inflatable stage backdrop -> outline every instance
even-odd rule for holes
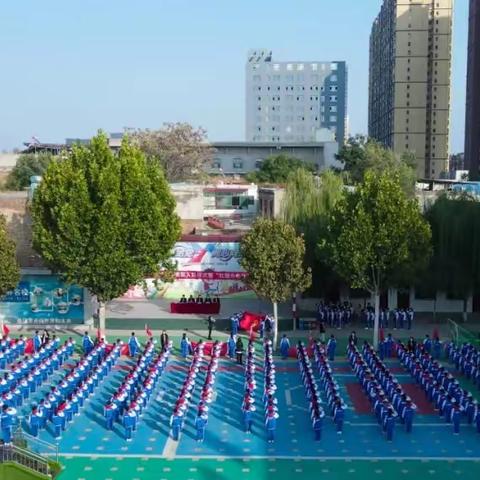
[[[84,322],[84,297],[82,288],[72,285],[68,285],[61,281],[60,277],[55,275],[22,275],[17,288],[0,297],[0,314],[9,323],[32,324],[80,324]]]
[[[148,278],[146,292],[142,286],[137,286],[130,288],[123,298],[128,299],[154,299],[159,298],[178,299],[183,295],[207,295],[232,298],[239,297],[255,297],[254,292],[249,289],[242,280],[247,275],[239,263],[239,252],[240,244],[236,242],[209,243],[205,242],[177,242],[173,254],[173,259],[177,264],[176,280],[172,283],[157,282],[156,286],[152,279]]]

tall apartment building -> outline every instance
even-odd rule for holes
[[[273,60],[271,50],[250,50],[246,65],[246,140],[252,142],[313,142],[319,140],[320,129],[329,129],[339,144],[343,144],[346,133],[347,117],[347,67],[345,62],[341,61],[324,62],[320,61],[298,61],[280,62]]]
[[[452,17],[452,0],[384,0],[379,14],[373,24],[370,40],[369,116],[369,135],[400,154],[406,151],[415,152],[417,159],[417,175],[422,178],[438,178],[448,170],[451,59]]]
[[[465,139],[465,163],[470,172],[470,179],[475,180],[480,180],[480,0],[470,0],[468,51],[467,82],[467,89]]]

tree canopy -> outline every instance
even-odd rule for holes
[[[131,133],[133,142],[144,152],[148,159],[153,160],[164,170],[167,181],[174,182],[202,178],[206,165],[211,161],[214,150],[207,141],[206,131],[202,128],[195,128],[187,123],[167,123],[159,130],[137,130]]]
[[[16,259],[16,250],[14,241],[10,237],[7,231],[6,220],[4,216],[0,214],[0,296],[13,289],[17,286],[20,278],[20,272],[18,263]]]
[[[337,160],[343,163],[345,175],[348,182],[355,184],[361,183],[364,179],[367,171],[372,170],[378,173],[381,173],[387,170],[395,174],[399,177],[400,183],[403,189],[408,195],[413,197],[415,192],[416,170],[416,162],[415,155],[410,152],[405,152],[401,155],[397,155],[391,150],[382,146],[381,144],[374,140],[360,135],[353,137],[342,147],[337,155]]]
[[[299,169],[306,170],[312,172],[314,168],[312,164],[308,164],[297,158],[284,154],[268,156],[262,163],[258,171],[247,174],[246,177],[248,181],[256,183],[265,183],[282,184],[287,182],[289,175]]]
[[[125,293],[130,286],[143,282],[145,278],[158,272],[160,267],[173,268],[170,262],[172,248],[180,233],[179,219],[175,212],[175,202],[163,173],[157,164],[147,162],[143,153],[125,137],[118,154],[113,154],[109,147],[107,137],[100,132],[87,147],[75,146],[62,161],[55,161],[50,164],[34,195],[32,209],[34,246],[52,268],[62,274],[67,281],[85,287],[102,302],[111,300]]]
[[[316,296],[326,296],[330,290],[337,289],[339,282],[338,277],[322,256],[322,251],[318,249],[319,240],[326,238],[329,218],[334,208],[344,193],[344,186],[341,177],[330,170],[323,171],[318,177],[303,169],[296,169],[288,178],[285,189],[285,195],[282,206],[284,221],[295,227],[296,233],[304,237],[306,252],[305,259],[306,263],[312,270],[313,276],[316,280],[310,289],[316,289],[310,293]]]
[[[247,273],[246,282],[255,292],[258,296],[273,302],[275,321],[275,346],[278,332],[277,325],[277,303],[290,299],[295,292],[301,292],[308,288],[311,282],[311,271],[304,266],[305,246],[303,238],[297,235],[294,228],[280,220],[264,219],[257,219],[253,225],[252,229],[243,237],[240,248],[240,263]]]
[[[432,232],[433,255],[429,270],[431,274],[429,281],[433,282],[437,289],[453,293],[458,298],[466,298],[473,293],[480,291],[480,202],[463,194],[456,197],[448,197],[444,195],[435,202],[426,213],[426,217],[430,224]]]
[[[355,288],[365,289],[374,295],[376,311],[374,342],[378,341],[378,323],[379,297],[382,290],[394,285],[400,277],[414,283],[415,273],[426,267],[431,254],[431,232],[428,224],[421,214],[417,201],[407,197],[401,186],[399,176],[386,172],[380,174],[373,171],[367,171],[364,182],[338,202],[334,210],[329,227],[330,238],[320,245],[327,251],[327,257],[333,268]]]
[[[52,157],[51,153],[39,153],[37,154],[21,154],[18,158],[15,166],[7,177],[3,188],[10,191],[18,191],[23,190],[30,186],[30,176],[42,176],[51,161]]]

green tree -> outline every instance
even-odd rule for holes
[[[133,143],[137,144],[149,159],[161,166],[169,182],[200,179],[205,175],[205,168],[212,159],[214,150],[207,141],[206,129],[196,128],[187,123],[166,123],[160,130],[136,130],[131,133]]]
[[[274,345],[276,349],[278,335],[278,302],[285,301],[291,298],[294,292],[301,292],[308,288],[311,282],[311,271],[304,267],[305,246],[303,238],[297,235],[293,227],[279,220],[257,219],[252,228],[244,237],[241,242],[240,251],[241,258],[240,263],[247,273],[246,283],[255,291],[257,295],[272,302],[275,322],[274,335]]]
[[[333,268],[355,288],[361,288],[368,291],[374,296],[375,304],[374,345],[377,346],[378,338],[380,296],[382,289],[395,285],[399,277],[414,283],[415,273],[426,267],[431,253],[431,232],[428,224],[421,214],[417,201],[407,197],[401,186],[399,176],[387,172],[380,174],[370,171],[365,174],[365,181],[339,201],[332,216],[329,228],[330,236],[329,242],[322,242],[321,247],[326,249]]]
[[[19,156],[15,166],[8,175],[5,182],[4,189],[12,191],[19,191],[24,189],[30,185],[30,176],[42,176],[52,159],[52,155],[49,153],[39,153],[37,154],[23,154]]]
[[[293,226],[298,234],[303,236],[305,242],[306,252],[305,259],[306,263],[312,270],[312,274],[316,281],[311,287],[311,294],[315,296],[324,296],[332,289],[337,289],[339,282],[339,278],[321,255],[322,251],[318,249],[318,243],[328,235],[327,227],[329,218],[335,206],[344,194],[344,187],[341,176],[330,170],[323,171],[318,177],[303,169],[298,169],[288,176],[282,207],[283,217],[285,221]]]
[[[180,233],[179,219],[175,212],[175,202],[163,173],[157,165],[147,162],[142,152],[125,137],[117,155],[109,149],[107,137],[100,132],[87,147],[75,146],[62,161],[51,163],[34,195],[32,209],[34,246],[53,269],[61,273],[68,282],[77,284],[88,289],[99,301],[100,328],[104,329],[105,303],[125,293],[130,286],[143,282],[146,277],[155,275],[163,268],[170,270],[175,267],[170,263],[171,251]]]
[[[14,241],[10,237],[7,231],[6,220],[4,216],[0,214],[0,297],[17,286],[20,278],[20,272],[16,257],[16,250]],[[3,331],[3,316],[0,315],[0,327],[2,333]]]
[[[463,317],[467,320],[467,304],[469,297],[480,291],[480,203],[476,200],[465,195],[461,195],[457,197],[448,197],[444,194],[434,203],[426,213],[426,217],[430,224],[432,233],[433,254],[429,269],[430,274],[428,280],[433,283],[438,290],[448,292],[464,300]]]
[[[271,155],[263,161],[259,170],[246,175],[246,179],[251,182],[258,183],[272,183],[276,184],[281,183],[286,183],[290,174],[299,169],[303,169],[309,171],[313,171],[313,165],[306,163],[299,159],[285,154]]]
[[[367,171],[372,170],[379,174],[387,170],[398,175],[402,188],[409,196],[413,197],[415,193],[416,171],[416,159],[413,153],[407,151],[400,155],[396,154],[391,150],[372,139],[357,134],[357,137],[352,137],[341,149],[337,155],[337,160],[343,163],[346,180],[350,183],[355,184],[361,183],[364,179]]]

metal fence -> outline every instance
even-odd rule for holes
[[[19,426],[13,433],[13,444],[22,449],[30,451],[47,459],[53,461],[58,462],[58,444],[52,444],[32,436],[27,433]]]
[[[50,469],[48,459],[29,451],[23,449],[14,445],[7,446],[5,445],[0,445],[0,462],[4,463],[9,462],[15,463],[34,471],[46,475],[50,475]]]

